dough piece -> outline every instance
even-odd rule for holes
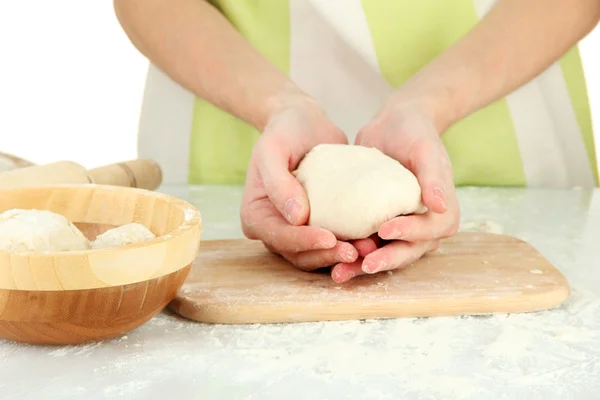
[[[152,240],[156,237],[148,228],[141,224],[137,223],[131,223],[111,229],[96,237],[95,241],[92,242],[92,248],[95,249],[115,247]]]
[[[0,250],[19,253],[41,251],[75,251],[86,250],[90,248],[89,241],[68,219],[61,215],[45,210],[33,210],[13,209],[0,213]]]
[[[347,240],[365,238],[377,232],[383,223],[399,215],[422,213],[427,211],[421,200],[421,189],[415,176],[397,161],[377,149],[356,145],[322,144],[313,148],[302,160],[294,174],[306,190],[310,205],[309,225],[323,228],[329,230],[340,240]]]

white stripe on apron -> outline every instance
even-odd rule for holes
[[[143,100],[140,118],[138,144],[138,156],[142,158],[151,158],[158,162],[163,172],[163,183],[168,184],[188,184],[189,164],[190,141],[195,95],[177,83],[155,66],[151,64],[149,68]]]
[[[381,75],[370,32],[360,0],[290,0],[290,77],[297,85],[320,102],[333,122],[344,131],[352,144],[357,133],[374,115],[392,91],[391,87]]]
[[[558,133],[557,137],[564,156],[570,186],[594,187],[594,180],[592,166],[583,141],[581,131],[570,98],[562,70],[559,64],[554,64],[538,77],[540,89],[546,101],[546,105],[553,120],[555,128]]]
[[[567,187],[572,186],[593,187],[594,183],[590,164],[563,75],[559,63],[553,65],[539,76],[510,94],[506,98],[515,129],[522,160],[527,186],[532,187],[548,186],[553,187]],[[494,4],[496,0],[473,0],[479,17],[482,18]]]

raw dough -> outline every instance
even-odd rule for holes
[[[121,246],[151,240],[156,237],[148,228],[141,224],[137,223],[131,223],[115,228],[111,229],[96,237],[95,241],[92,242],[92,248],[96,249]]]
[[[0,214],[0,250],[12,252],[55,251],[85,250],[90,248],[87,238],[64,216],[45,210],[33,210],[11,209]]]
[[[309,225],[324,228],[335,234],[338,239],[345,240],[365,238],[378,231],[381,224],[397,216],[425,212],[426,209],[421,200],[421,189],[415,176],[397,161],[377,149],[356,145],[322,144],[313,148],[302,160],[294,174],[306,190],[310,205]]]

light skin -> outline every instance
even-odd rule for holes
[[[253,126],[262,133],[254,149],[248,171],[241,211],[242,230],[249,238],[261,240],[268,249],[283,256],[300,269],[310,270],[332,265],[332,278],[340,283],[359,275],[404,267],[438,246],[441,239],[451,236],[457,231],[460,215],[449,158],[439,137],[454,123],[511,92],[538,75],[593,29],[600,19],[600,0],[502,0],[464,37],[431,62],[391,95],[374,118],[357,135],[356,144],[375,147],[399,161],[416,175],[423,191],[423,202],[430,210],[423,215],[397,217],[383,224],[375,236],[350,242],[339,242],[331,232],[306,225],[310,211],[306,193],[291,173],[305,154],[319,143],[348,143],[345,134],[331,122],[319,105],[257,51],[234,28],[218,10],[204,0],[114,0],[117,17],[133,44],[156,65],[189,90]]]

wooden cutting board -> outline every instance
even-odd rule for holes
[[[444,241],[439,250],[426,256],[404,270],[360,277],[344,284],[335,284],[326,272],[305,272],[297,270],[281,258],[268,252],[260,242],[242,239],[232,240],[202,241],[199,253],[188,278],[175,299],[170,305],[170,309],[184,317],[201,322],[233,324],[291,322],[407,317],[447,316],[534,311],[553,308],[560,305],[570,294],[569,284],[564,276],[530,245],[516,238],[488,233],[468,233],[464,232]]]

